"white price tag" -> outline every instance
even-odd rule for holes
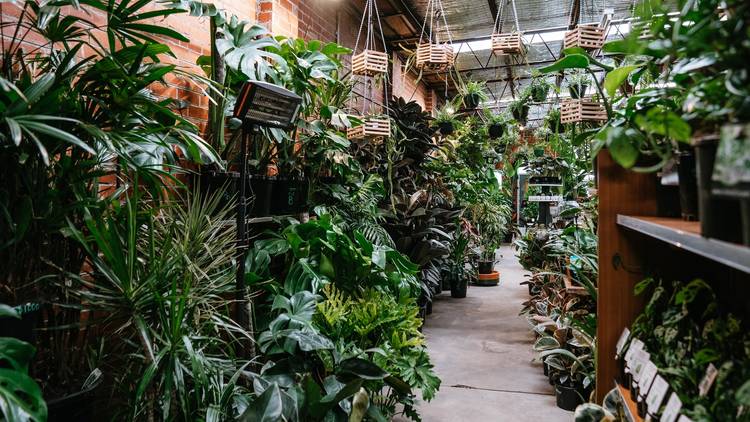
[[[640,339],[634,338],[630,343],[630,345],[625,355],[626,367],[626,373],[632,373],[631,369],[633,366],[633,359],[636,353],[643,348],[644,344]]]
[[[718,374],[718,370],[713,364],[709,364],[708,369],[707,367],[706,373],[699,385],[699,396],[703,397],[707,395],[716,378]]]
[[[633,378],[638,384],[640,388],[641,377],[645,368],[648,363],[650,358],[650,354],[643,350],[638,350],[635,355],[632,362],[631,366],[632,370]]]
[[[660,375],[656,375],[654,379],[650,389],[646,400],[648,412],[655,415],[659,410],[669,388],[669,385],[665,379]]]
[[[626,327],[623,331],[616,345],[616,354],[615,358],[617,359],[621,356],[628,339],[630,335],[630,330]]]
[[[675,422],[680,413],[682,407],[682,403],[678,395],[673,392],[668,401],[664,411],[660,420],[660,422]]]
[[[639,383],[639,396],[646,397],[648,393],[654,379],[657,375],[658,371],[657,367],[652,361],[648,360],[640,376]]]

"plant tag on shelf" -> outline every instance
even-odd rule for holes
[[[669,388],[669,385],[665,379],[660,375],[656,375],[654,379],[650,389],[646,400],[648,412],[652,414],[656,414],[660,408],[666,394]]]
[[[706,396],[710,390],[718,374],[717,368],[711,363],[708,367],[705,375],[699,385],[699,396],[702,397]]]
[[[632,373],[633,361],[634,356],[637,352],[643,348],[644,344],[640,339],[634,338],[630,343],[630,345],[625,355],[626,367],[626,373]]]
[[[630,332],[629,328],[625,327],[616,345],[616,352],[615,359],[619,359],[622,355],[622,353],[629,337],[630,336]]]
[[[640,388],[641,385],[641,377],[644,371],[645,367],[650,361],[650,354],[643,350],[638,350],[634,356],[633,361],[631,365],[632,369],[633,378],[638,384]]]
[[[682,403],[677,393],[673,392],[668,401],[664,411],[660,420],[660,422],[675,422],[680,413],[682,407]]]
[[[652,383],[657,375],[658,371],[657,367],[652,361],[648,360],[640,376],[639,383],[639,396],[646,397],[649,392],[649,388],[651,387]]]

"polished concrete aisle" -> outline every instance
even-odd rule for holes
[[[424,329],[430,355],[443,384],[433,402],[421,404],[420,411],[425,422],[475,422],[572,421],[573,413],[556,408],[553,387],[549,385],[539,362],[532,362],[534,355],[531,349],[534,338],[525,319],[518,314],[524,301],[528,299],[527,285],[521,285],[525,272],[518,263],[512,248],[504,246],[501,251],[503,258],[500,263],[501,283],[496,287],[482,287],[470,286],[466,299],[452,299],[447,291],[437,297]]]

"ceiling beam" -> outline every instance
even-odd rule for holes
[[[421,32],[425,32],[423,31],[427,28],[423,28],[423,22],[419,20],[419,19],[412,9],[408,6],[404,0],[384,0],[398,13],[396,14],[401,14],[406,17],[406,18],[415,29],[420,32],[412,34],[418,39]]]

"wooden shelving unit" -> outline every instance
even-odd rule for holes
[[[745,300],[750,291],[750,248],[740,245],[700,236],[700,223],[657,216],[657,179],[655,175],[632,172],[624,169],[614,162],[607,151],[603,150],[598,156],[596,165],[599,200],[599,268],[597,314],[597,343],[596,398],[601,402],[619,373],[614,357],[617,341],[624,328],[630,326],[643,309],[646,298],[634,295],[634,286],[648,276],[687,281],[700,277],[713,285],[718,301],[728,310],[738,316],[750,316],[750,304]]]
[[[630,422],[641,422],[645,420],[638,415],[637,405],[630,397],[630,393],[629,389],[621,385],[616,383],[616,388],[619,395],[622,401],[626,419]]]
[[[666,243],[675,248],[681,249],[714,261],[743,272],[750,273],[750,248],[714,239],[707,238],[700,236],[700,223],[683,221],[679,219],[617,215],[617,221],[618,225]]]

